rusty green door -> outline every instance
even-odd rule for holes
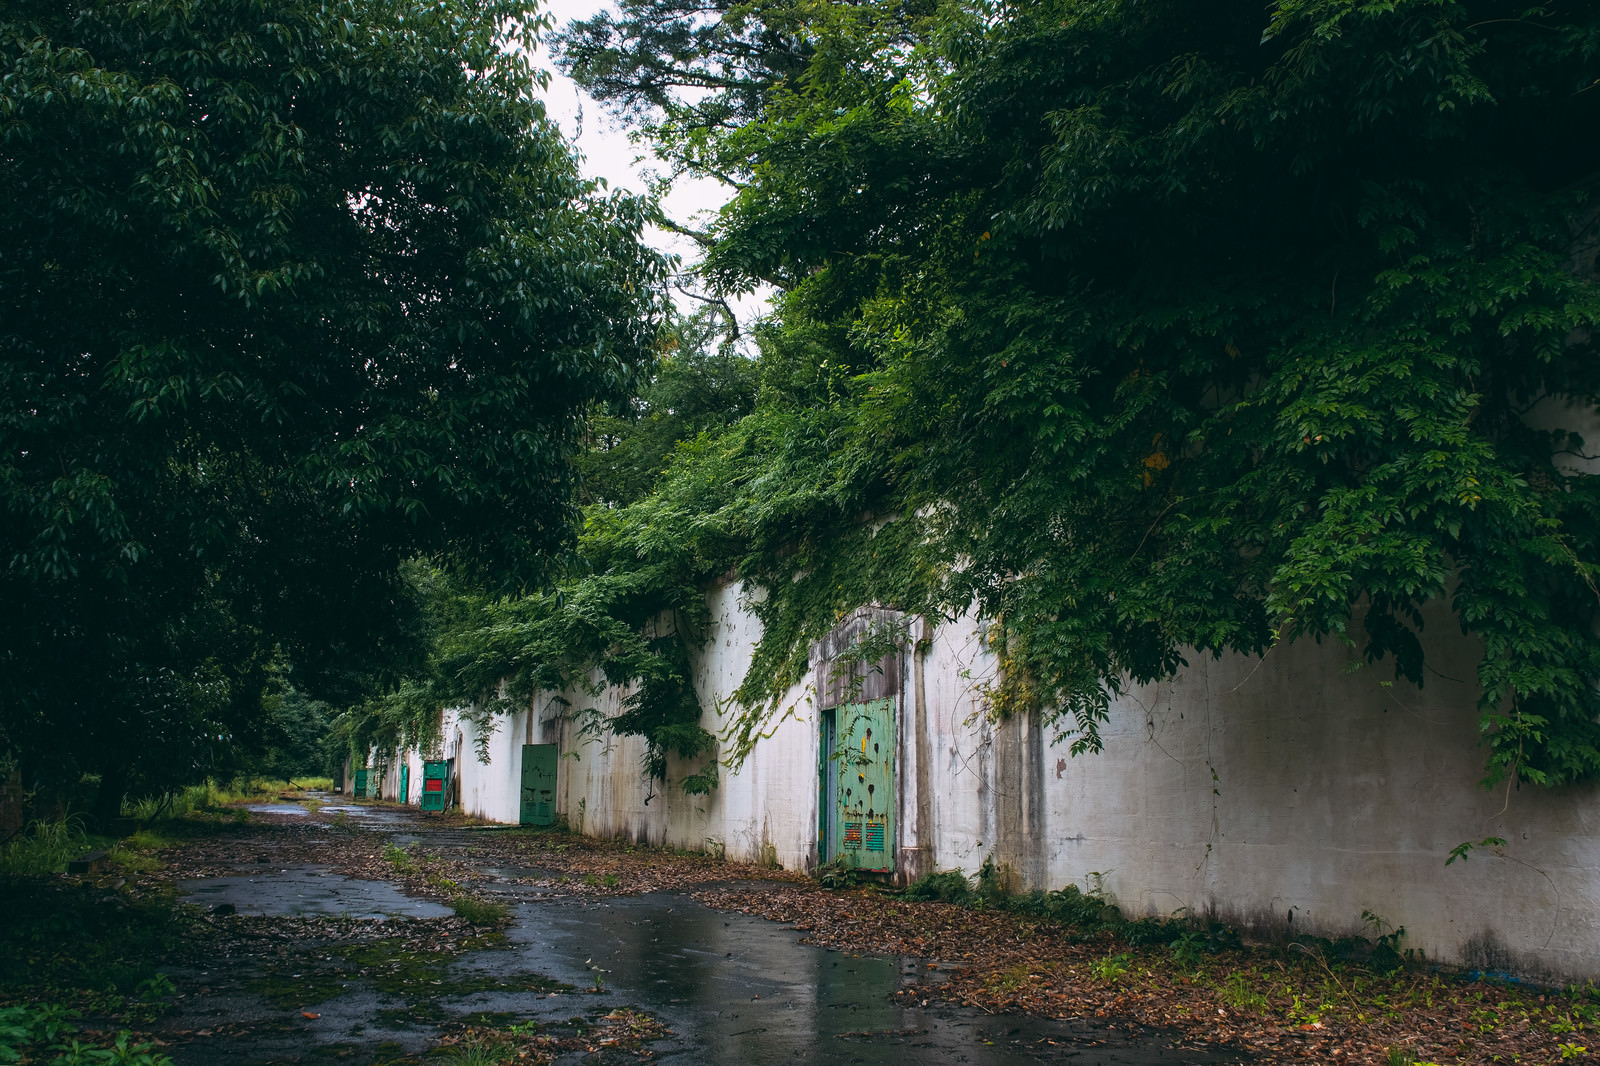
[[[550,826],[555,823],[555,795],[558,760],[557,744],[524,744],[522,752],[520,824]]]
[[[409,804],[409,763],[402,763],[399,772],[399,782],[397,799],[400,804]]]
[[[825,713],[823,728],[823,755],[821,801],[823,816],[819,825],[821,859],[825,862],[838,862],[847,868],[870,872],[892,872],[895,845],[894,728],[894,700],[886,698],[865,703],[844,705]]]
[[[363,768],[354,771],[354,777],[352,793],[352,798],[368,798],[369,781],[371,775],[369,769]]]

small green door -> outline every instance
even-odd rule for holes
[[[444,811],[449,789],[449,761],[425,761],[423,787],[420,806],[423,811]]]
[[[370,770],[364,768],[355,770],[352,794],[353,798],[367,798],[370,775]]]
[[[409,763],[403,763],[400,768],[399,777],[399,786],[397,799],[400,804],[407,804],[409,801]]]
[[[552,825],[555,821],[555,796],[558,760],[557,744],[524,744],[522,751],[520,823],[528,825]]]
[[[824,862],[839,861],[848,868],[871,872],[892,872],[895,843],[893,816],[895,805],[894,772],[894,700],[886,698],[862,704],[848,704],[825,713],[823,733],[824,755],[822,774],[821,803],[824,817],[819,828],[821,857]]]

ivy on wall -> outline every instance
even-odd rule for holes
[[[1600,777],[1600,493],[1586,421],[1600,402],[1600,230],[1600,9],[1589,3],[1514,4],[1500,0],[1281,0],[1277,4],[1110,0],[711,3],[688,12],[672,0],[624,0],[619,11],[567,29],[563,55],[578,79],[639,121],[670,164],[729,180],[736,196],[704,234],[707,280],[729,292],[771,282],[779,293],[733,405],[716,418],[674,423],[667,403],[619,414],[617,433],[585,457],[594,486],[578,560],[552,593],[490,604],[440,645],[440,691],[527,693],[587,678],[638,687],[617,724],[651,738],[655,753],[698,751],[687,665],[705,618],[704,584],[736,573],[764,630],[717,750],[733,762],[748,754],[808,667],[810,648],[854,608],[877,603],[938,620],[973,611],[988,619],[1003,672],[989,693],[995,714],[1040,709],[1079,752],[1095,752],[1114,697],[1130,685],[1172,676],[1193,655],[1260,654],[1285,639],[1337,639],[1419,686],[1428,678],[1422,607],[1441,600],[1476,641],[1486,776],[1553,786]],[[657,433],[650,463],[608,480],[606,461],[641,423]],[[665,357],[679,381],[720,380],[681,347]],[[712,95],[674,96],[672,71],[692,71]]]
[[[940,618],[972,609],[995,621],[1005,672],[993,694],[997,711],[1040,706],[1081,751],[1096,751],[1111,699],[1129,684],[1171,676],[1192,654],[1261,653],[1282,639],[1333,638],[1425,685],[1422,605],[1442,600],[1482,649],[1477,671],[1487,776],[1556,785],[1600,776],[1600,638],[1596,638],[1600,503],[1586,419],[1600,398],[1597,177],[1600,173],[1600,9],[1583,2],[1528,4],[1492,0],[1303,0],[1195,5],[1169,0],[708,4],[688,13],[668,0],[625,0],[619,11],[567,28],[563,55],[578,80],[639,122],[672,164],[730,181],[736,197],[705,235],[708,278],[735,292],[765,280],[781,292],[762,354],[763,390],[750,416],[681,453],[649,506],[676,519],[651,535],[713,545],[753,585],[765,634],[740,695],[746,710],[731,751],[747,750],[769,702],[801,676],[807,647],[856,604],[885,603]],[[705,91],[674,96],[670,71],[692,71]]]

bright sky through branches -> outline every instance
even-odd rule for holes
[[[580,151],[585,175],[604,178],[612,188],[623,188],[642,193],[648,189],[648,175],[657,169],[647,146],[631,143],[627,130],[554,65],[547,45],[542,44],[536,57],[537,64],[551,74],[550,86],[545,96],[548,114]],[[686,174],[676,180],[664,202],[668,215],[677,222],[696,226],[706,214],[715,212],[730,196],[730,189],[715,180]],[[588,18],[610,6],[605,0],[546,0],[539,10],[552,16],[556,30],[575,20]],[[652,227],[647,236],[658,247],[682,256],[686,268],[699,261],[699,250],[690,240]],[[729,299],[744,332],[765,309],[768,292]],[[682,310],[692,311],[694,302],[675,290],[672,296]]]

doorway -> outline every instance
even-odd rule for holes
[[[895,699],[883,698],[867,702],[846,704],[822,711],[819,762],[819,860],[864,872],[893,873],[895,848]]]

